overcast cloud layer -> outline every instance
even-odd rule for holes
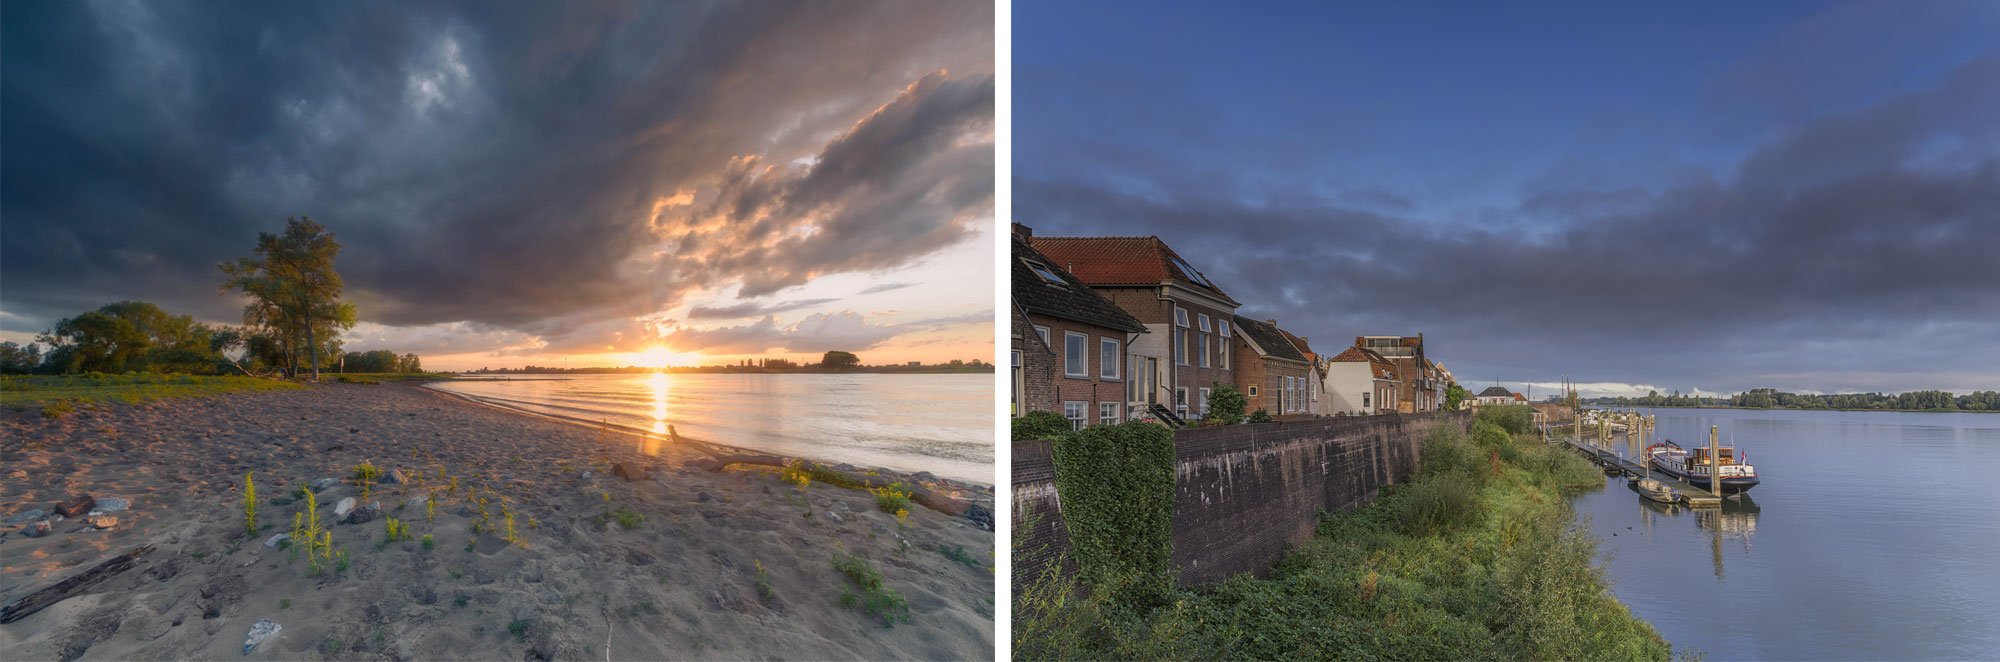
[[[639,319],[681,306],[695,292],[735,291],[736,303],[695,309],[688,319],[750,318],[830,301],[783,295],[821,275],[889,272],[976,237],[992,220],[992,9],[989,3],[322,3],[218,7],[203,3],[5,3],[0,226],[0,329],[19,334],[115,299],[142,298],[210,320],[234,321],[240,302],[216,294],[216,263],[247,253],[257,232],[280,229],[286,216],[311,215],[338,232],[349,295],[376,336],[451,347],[451,338],[547,351],[607,351],[686,328],[683,320]],[[794,322],[875,337],[840,313]]]
[[[1468,386],[1540,384],[1538,398],[1563,376],[1592,384],[1586,395],[1670,390],[1724,392],[1764,386],[1821,391],[2000,388],[2000,41],[2000,11],[1977,2],[1897,12],[1880,5],[1829,5],[1751,15],[1597,16],[1545,7],[1491,18],[1398,11],[1395,16],[1294,15],[1273,11],[1230,29],[1190,8],[1126,27],[1113,12],[1078,12],[1034,3],[1017,4],[1016,132],[1015,217],[1045,235],[1160,235],[1258,316],[1336,348],[1363,334],[1426,334],[1437,356]],[[1188,42],[1208,45],[1199,54],[1175,55]]]

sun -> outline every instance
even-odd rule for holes
[[[653,345],[642,351],[629,354],[633,363],[642,367],[662,368],[673,366],[688,366],[697,365],[703,356],[697,352],[678,352],[661,345]]]

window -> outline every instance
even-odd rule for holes
[[[1043,326],[1034,326],[1034,331],[1046,347],[1052,347],[1049,327]]]
[[[1023,261],[1038,275],[1046,281],[1058,285],[1065,284],[1065,280],[1051,268],[1047,265],[1035,261],[1025,260]]]
[[[1249,386],[1248,395],[1255,398],[1259,393],[1259,387],[1253,384]]]
[[[1184,387],[1179,387],[1175,389],[1175,410],[1177,415],[1184,419],[1188,416],[1188,389]]]
[[[1230,358],[1231,344],[1228,324],[1224,322],[1220,325],[1222,341],[1221,339],[1218,349],[1219,359],[1219,367],[1224,370],[1230,370]]]
[[[1364,409],[1369,408],[1370,406],[1370,398],[1372,394],[1367,392],[1362,392],[1362,405]]]
[[[1231,338],[1231,331],[1229,322],[1225,320],[1218,320],[1217,323],[1219,335],[1224,338]]]
[[[1206,332],[1199,333],[1199,366],[1205,368],[1210,367],[1210,334]]]
[[[1023,353],[1019,350],[1013,350],[1011,354],[1012,364],[1012,416],[1017,417],[1023,415],[1024,385],[1024,369],[1022,363]]]
[[[1081,401],[1065,401],[1064,406],[1064,415],[1071,422],[1073,430],[1079,430],[1087,425],[1087,410],[1089,403]]]
[[[1122,360],[1121,341],[1109,338],[1100,338],[1100,369],[1099,378],[1115,380],[1120,378],[1120,371]]]
[[[1282,413],[1288,412],[1290,404],[1289,400],[1291,393],[1291,377],[1282,377],[1278,411]]]
[[[1128,357],[1129,365],[1127,369],[1128,378],[1126,380],[1126,401],[1135,402],[1141,399],[1143,391],[1144,374],[1141,369],[1142,356],[1133,355]]]
[[[1174,267],[1180,270],[1187,279],[1199,285],[1213,289],[1215,287],[1189,264],[1177,256],[1170,256],[1169,258]]]
[[[1176,326],[1185,328],[1189,326],[1189,319],[1187,310],[1176,306],[1174,311],[1175,315],[1175,322]]]
[[[1209,403],[1211,388],[1200,388],[1198,393],[1199,397],[1198,405],[1198,409],[1201,418],[1206,418],[1209,413]]]
[[[1210,317],[1206,314],[1198,314],[1199,330],[1204,333],[1211,332]]]
[[[1121,403],[1113,402],[1101,402],[1099,405],[1099,423],[1106,425],[1114,425],[1120,423],[1120,417]]]
[[[1065,332],[1065,357],[1064,374],[1068,377],[1087,377],[1087,345],[1088,335],[1072,332]]]
[[[1177,326],[1173,329],[1172,340],[1174,346],[1176,365],[1188,365],[1187,355],[1185,343],[1185,339],[1186,329]]]

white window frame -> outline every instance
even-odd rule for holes
[[[1229,321],[1225,320],[1217,320],[1219,335],[1224,338],[1232,338]]]
[[[1189,411],[1188,402],[1189,391],[1187,387],[1175,387],[1175,407],[1176,415],[1187,420]]]
[[[1199,363],[1200,367],[1205,368],[1211,367],[1210,350],[1210,334],[1204,330],[1204,331],[1198,334],[1199,338]]]
[[[1100,402],[1098,414],[1100,425],[1115,425],[1121,422],[1121,411],[1123,403],[1115,402]]]
[[[1203,387],[1198,390],[1199,401],[1197,402],[1201,418],[1207,418],[1210,412],[1210,397],[1212,389],[1207,387]]]
[[[1071,421],[1073,430],[1079,430],[1088,425],[1088,408],[1090,403],[1086,401],[1064,401],[1064,417]]]
[[[1198,314],[1197,317],[1199,324],[1199,330],[1204,333],[1211,332],[1211,324],[1209,315],[1205,314]]]
[[[1021,417],[1024,412],[1024,377],[1023,354],[1022,350],[1011,350],[1013,386],[1011,390],[1012,404],[1011,408],[1013,417]]]
[[[1051,284],[1062,285],[1067,282],[1049,266],[1038,262],[1024,259],[1023,262],[1031,268],[1036,274]]]
[[[1248,386],[1248,397],[1255,397],[1259,395],[1259,386],[1254,384]]]
[[[1089,335],[1066,330],[1064,355],[1065,359],[1064,372],[1065,377],[1080,378],[1087,378],[1089,374],[1089,356],[1088,345]],[[1072,340],[1078,343],[1077,348],[1082,355],[1072,360],[1070,353]]]
[[[1053,350],[1050,328],[1046,326],[1034,325],[1033,329],[1042,342],[1044,346]]]
[[[1172,332],[1172,341],[1174,345],[1174,351],[1176,364],[1182,366],[1189,365],[1187,355],[1187,350],[1185,341],[1186,333],[1185,327],[1175,326]]]
[[[1187,309],[1180,307],[1177,304],[1174,309],[1176,326],[1185,328],[1190,327],[1188,313]]]
[[[1230,359],[1231,352],[1230,350],[1231,342],[1226,323],[1222,325],[1222,331],[1220,344],[1218,348],[1219,360],[1219,368],[1223,370],[1231,370]]]
[[[1120,380],[1123,361],[1122,340],[1106,337],[1099,337],[1099,378],[1112,381]],[[1105,370],[1106,366],[1110,368],[1107,374]]]
[[[1282,376],[1280,403],[1279,408],[1280,413],[1290,413],[1292,404],[1291,401],[1293,385],[1291,376]]]

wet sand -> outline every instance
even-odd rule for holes
[[[690,447],[497,410],[409,384],[329,385],[302,390],[95,407],[52,421],[34,412],[0,412],[0,521],[83,494],[131,501],[114,526],[98,531],[77,518],[51,522],[51,535],[25,538],[26,522],[0,525],[0,603],[11,602],[143,544],[155,547],[132,568],[79,595],[0,628],[0,659],[991,659],[993,648],[993,534],[967,520],[913,507],[906,523],[880,511],[869,493],[813,483],[802,490],[767,471],[707,471],[692,464],[709,456]],[[385,541],[384,519],[332,526],[334,549],[348,553],[349,567],[310,576],[306,561],[263,541],[292,527],[294,489],[320,478],[345,476],[360,462],[403,471],[408,482],[373,486],[371,498],[434,544]],[[863,556],[909,604],[911,621],[891,627],[840,600],[855,585],[833,566],[835,552]],[[485,494],[497,528],[503,500],[515,515],[519,545],[473,531],[477,494]],[[244,473],[255,471],[262,528],[253,540],[246,537],[240,505]],[[283,627],[245,656],[245,634],[263,618]],[[323,518],[360,488],[344,483],[320,494]],[[991,487],[931,484],[991,506]],[[651,470],[644,480],[627,481],[610,473],[618,462]],[[643,516],[635,529],[621,527],[613,510]],[[427,520],[424,496],[441,491],[434,518]],[[977,569],[944,553],[962,549]]]

